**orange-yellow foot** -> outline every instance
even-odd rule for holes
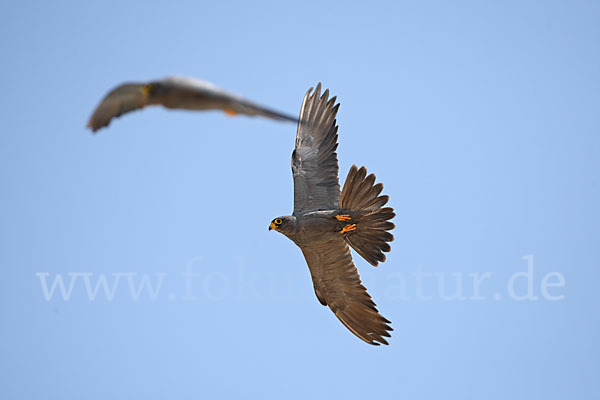
[[[232,116],[236,116],[238,113],[231,109],[224,109],[224,111],[227,115]]]
[[[350,215],[346,215],[348,214],[344,215],[337,215],[336,218],[337,219],[340,221],[349,221],[351,219]]]
[[[352,231],[356,230],[356,224],[349,224],[345,226],[344,227],[340,232],[342,234]]]

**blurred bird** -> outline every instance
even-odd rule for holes
[[[259,105],[242,97],[225,91],[207,82],[187,77],[168,77],[161,80],[152,81],[147,83],[125,83],[111,90],[97,107],[91,117],[87,126],[94,132],[110,124],[111,120],[124,114],[151,105],[160,105],[172,109],[201,110],[221,110],[230,115],[241,114],[251,116],[260,116],[276,120],[297,122],[296,118]]]
[[[374,174],[367,175],[366,167],[352,166],[341,192],[338,175],[336,115],[340,104],[335,105],[335,97],[328,99],[328,89],[322,95],[320,82],[312,94],[312,87],[305,95],[301,109],[297,132],[295,148],[292,154],[292,168],[294,184],[294,210],[292,216],[283,216],[272,220],[268,230],[275,230],[285,235],[297,244],[303,253],[311,274],[316,295],[322,305],[327,305],[344,325],[359,338],[372,345],[389,344],[384,337],[390,337],[390,321],[381,316],[366,289],[362,284],[356,267],[353,262],[349,246],[375,267],[386,259],[384,252],[389,252],[393,236],[388,231],[395,227],[390,221],[395,215],[391,207],[383,207],[388,201],[388,196],[380,194],[383,188],[381,183],[375,184]]]

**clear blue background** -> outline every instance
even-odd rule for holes
[[[599,305],[600,227],[600,3],[595,1],[436,1],[348,3],[300,2],[20,2],[3,2],[0,8],[1,71],[0,198],[0,397],[4,399],[209,398],[266,398],[545,399],[600,397]],[[394,322],[391,346],[374,348],[353,337],[314,296],[307,268],[299,250],[283,236],[266,230],[271,219],[292,210],[292,183],[289,165],[296,127],[257,118],[230,118],[219,112],[198,113],[149,109],[120,118],[94,137],[84,126],[94,107],[111,87],[124,81],[159,78],[171,74],[191,75],[295,115],[307,88],[321,80],[341,100],[339,157],[342,181],[353,162],[376,173],[397,212],[394,245],[387,262],[376,269],[355,256],[361,275],[383,314]],[[155,285],[158,273],[166,274],[155,301],[144,291],[134,300],[123,277],[111,302],[101,292],[91,301],[80,277],[67,301],[57,292],[47,302],[37,273],[48,273],[49,284],[60,273],[68,285],[70,272],[99,274],[136,273],[137,285],[145,273]],[[527,271],[526,255],[533,255],[533,300],[518,301],[508,296],[507,283],[513,274]],[[464,300],[446,300],[439,292],[437,276],[426,278],[421,288],[430,301],[419,298],[414,272],[441,273],[447,295],[456,292],[456,273],[462,274]],[[555,302],[541,296],[541,279],[551,271],[564,275],[565,285],[548,289]],[[473,300],[471,273],[492,274],[481,285],[481,300]],[[193,268],[192,299],[187,300],[184,273],[188,264]],[[514,289],[521,296],[527,292],[526,278],[520,277]]]

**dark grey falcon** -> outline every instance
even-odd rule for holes
[[[168,77],[163,79],[144,83],[135,82],[122,84],[111,90],[96,108],[87,125],[94,132],[109,125],[112,119],[126,113],[143,108],[150,105],[160,105],[172,109],[201,110],[221,110],[230,115],[241,114],[251,116],[260,116],[277,120],[297,122],[296,118],[262,106],[235,94],[227,92],[208,82],[188,77]]]
[[[268,227],[285,235],[300,247],[310,270],[316,295],[322,305],[327,305],[344,325],[359,338],[372,345],[389,344],[384,337],[390,337],[390,322],[379,313],[373,301],[361,281],[350,251],[350,246],[367,261],[375,266],[386,259],[384,252],[389,252],[393,236],[388,231],[395,227],[390,221],[395,215],[392,208],[383,206],[388,202],[388,196],[380,194],[383,188],[381,183],[375,184],[375,175],[367,174],[366,167],[351,166],[342,191],[338,179],[337,135],[336,115],[340,104],[335,104],[336,97],[329,98],[329,89],[322,94],[320,82],[313,93],[312,87],[303,98],[296,138],[295,149],[292,154],[292,168],[294,183],[294,210],[292,215],[275,218]]]

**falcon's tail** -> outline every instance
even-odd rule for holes
[[[383,207],[389,200],[388,195],[380,195],[383,188],[383,183],[375,183],[375,175],[370,173],[367,177],[367,171],[365,167],[358,168],[354,164],[349,172],[340,197],[339,206],[343,213],[347,211],[350,218],[347,223],[356,225],[344,232],[344,238],[349,245],[367,261],[376,267],[379,262],[385,262],[386,256],[382,253],[391,251],[389,242],[393,241],[393,235],[387,232],[395,227],[393,223],[388,221],[396,215],[392,207]]]

